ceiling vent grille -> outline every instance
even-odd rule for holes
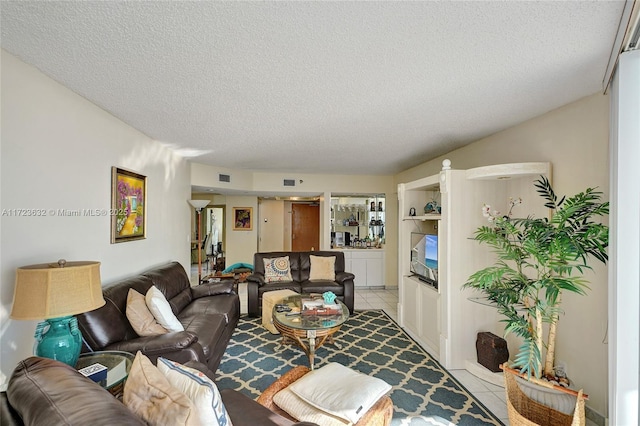
[[[224,182],[229,183],[230,181],[230,175],[226,174],[219,174],[219,182]]]
[[[284,179],[283,182],[283,186],[285,186],[292,187],[296,185],[295,183],[295,179]]]

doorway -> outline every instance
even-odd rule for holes
[[[301,203],[293,203],[292,206],[292,251],[308,251],[320,249],[319,236],[320,212],[319,205],[315,203],[311,204]]]
[[[225,205],[215,205],[204,208],[202,219],[202,235],[204,239],[203,249],[206,260],[206,271],[209,272],[213,270],[220,271],[225,269],[224,241]]]

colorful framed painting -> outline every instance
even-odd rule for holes
[[[233,231],[251,231],[253,228],[253,208],[249,207],[233,207]]]
[[[142,239],[146,238],[146,176],[131,171],[116,167],[112,167],[112,185],[111,190],[112,194],[111,227],[111,243],[117,243]]]

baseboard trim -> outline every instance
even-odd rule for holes
[[[496,373],[491,371],[477,362],[469,360],[465,360],[465,369],[470,373],[475,376],[484,381],[500,387],[505,387],[503,373],[499,372]]]
[[[585,405],[585,418],[589,420],[598,426],[606,426],[607,422],[605,416],[598,412]]]

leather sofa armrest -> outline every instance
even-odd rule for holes
[[[260,273],[254,273],[247,276],[246,281],[256,283],[260,286],[264,285],[266,283],[265,280],[264,274]]]
[[[100,426],[123,425],[141,425],[145,424],[122,403],[97,384],[89,380],[72,367],[55,360],[37,357],[30,357],[20,362],[14,371],[8,385],[7,393],[8,401],[25,425],[85,425]],[[5,416],[0,423],[5,425]]]
[[[355,286],[354,282],[355,274],[348,272],[338,272],[335,279],[337,283],[343,286],[343,301],[349,310],[350,314],[353,314],[354,310],[354,294]]]
[[[335,280],[336,282],[344,285],[345,281],[355,279],[355,275],[353,273],[347,272],[337,272],[335,275]]]
[[[204,283],[194,287],[191,287],[192,297],[196,299],[203,297],[216,295],[221,294],[229,294],[234,293],[234,283],[231,281],[222,281],[220,282]]]
[[[141,351],[148,356],[160,356],[166,353],[178,351],[189,347],[198,341],[198,337],[194,333],[185,331],[179,332],[172,332],[155,336],[149,336],[136,338],[115,343],[105,347],[105,350],[116,350],[128,352],[135,354],[137,351]]]
[[[0,392],[0,417],[3,426],[14,426],[23,425],[20,415],[16,412],[10,404],[7,396],[6,392]]]
[[[263,278],[261,284],[260,280],[255,279],[251,281],[247,280],[247,303],[248,315],[251,317],[258,317],[260,312],[259,299],[259,289],[264,283]]]

